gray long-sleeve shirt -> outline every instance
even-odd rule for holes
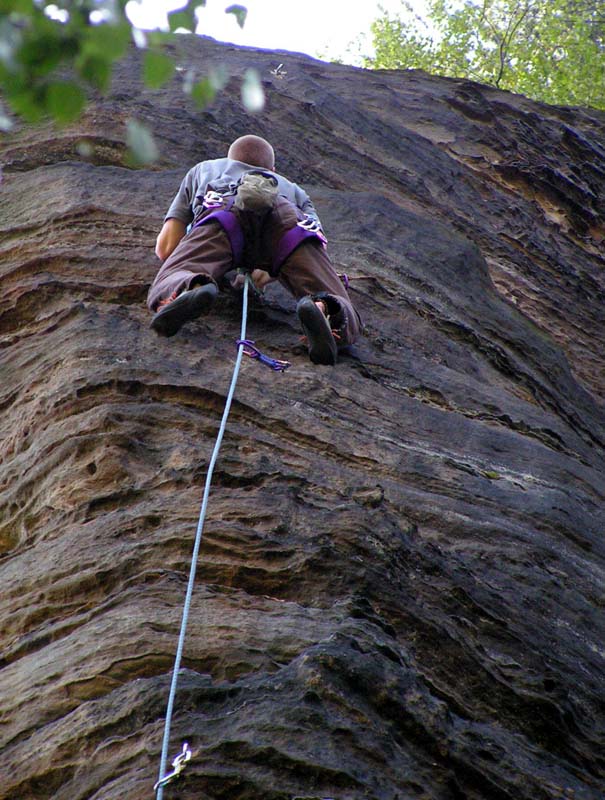
[[[222,193],[235,189],[242,175],[251,170],[259,168],[228,158],[219,158],[198,163],[188,171],[164,219],[175,218],[188,225],[202,208],[203,197],[207,191],[212,190]],[[277,180],[279,193],[295,205],[303,212],[320,223],[317,213],[308,195],[301,187],[276,173],[272,173]]]

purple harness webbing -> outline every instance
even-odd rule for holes
[[[222,226],[230,242],[235,269],[241,266],[244,249],[244,235],[237,216],[230,209],[234,202],[234,198],[230,198],[225,208],[216,210],[204,217],[193,225],[194,228],[215,220]],[[322,237],[318,233],[304,228],[299,225],[296,225],[282,236],[273,255],[272,260],[271,274],[275,276],[284,262],[303,241],[309,238],[314,238],[323,243]]]
[[[234,264],[234,267],[240,267],[244,248],[244,236],[238,220],[234,214],[227,210],[222,209],[213,212],[197,222],[193,227],[197,227],[215,220],[219,222],[227,235],[231,246]]]
[[[305,240],[312,237],[321,241],[321,237],[315,232],[308,230],[296,225],[284,234],[280,240],[272,258],[272,275],[276,275],[283,263],[300,244]]]

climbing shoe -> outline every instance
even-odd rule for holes
[[[150,326],[157,334],[167,337],[175,335],[184,324],[200,316],[209,310],[213,303],[218,292],[217,288],[212,282],[185,291],[179,294],[175,293],[165,300],[160,302],[159,309],[153,318]]]
[[[306,338],[311,361],[316,364],[335,365],[337,358],[337,346],[331,328],[329,320],[319,305],[310,297],[303,297],[297,304],[296,312]]]

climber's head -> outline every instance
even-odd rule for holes
[[[273,148],[269,142],[259,136],[251,135],[244,135],[233,142],[229,148],[228,155],[230,159],[237,160],[253,166],[259,167],[263,169],[273,170],[275,166],[275,158]]]

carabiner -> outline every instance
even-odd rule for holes
[[[245,355],[258,360],[263,364],[269,367],[273,370],[283,372],[291,366],[290,362],[282,360],[274,359],[263,354],[255,345],[253,341],[244,339],[246,340],[237,340],[236,345],[241,346]]]
[[[161,787],[163,787],[180,775],[187,763],[191,758],[192,752],[187,743],[184,743],[182,751],[172,762],[173,771],[157,781],[154,787],[154,791],[156,791]]]

